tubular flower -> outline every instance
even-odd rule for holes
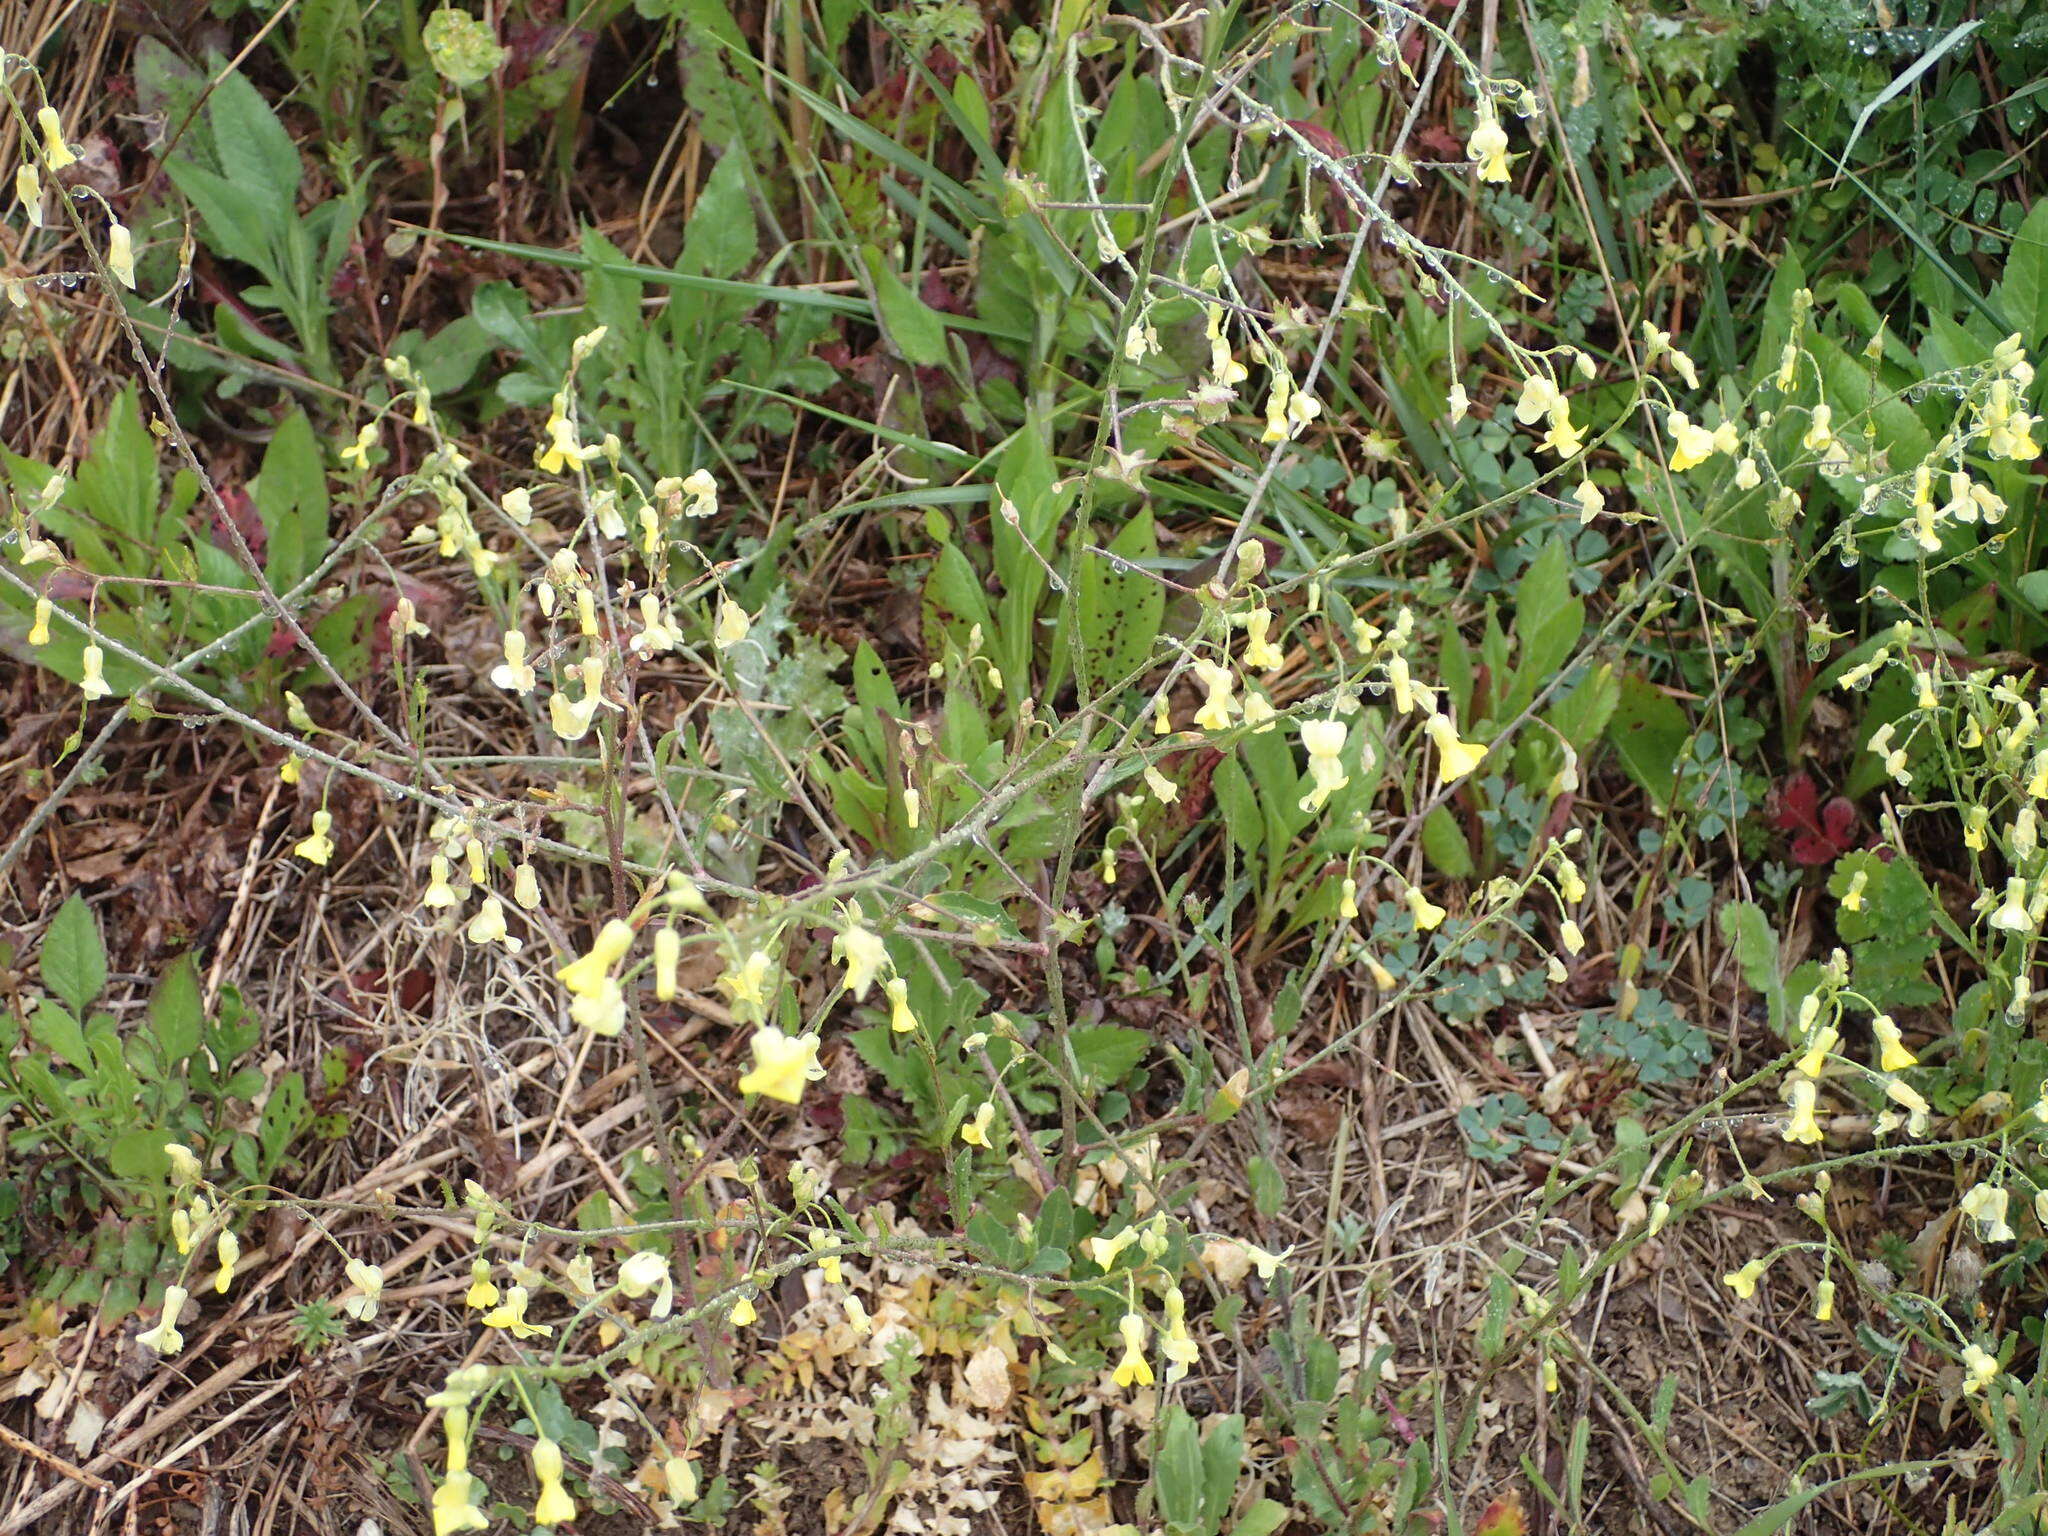
[[[77,157],[65,140],[60,116],[54,108],[46,105],[37,112],[37,123],[43,138],[45,162],[53,173],[76,163]]]
[[[656,1295],[650,1316],[658,1319],[668,1316],[673,1309],[674,1287],[668,1260],[661,1254],[652,1250],[642,1250],[633,1254],[621,1265],[618,1276],[618,1289],[628,1297],[636,1300],[652,1292]]]
[[[1563,398],[1554,381],[1545,373],[1536,373],[1525,377],[1514,413],[1517,421],[1524,426],[1533,426],[1548,416],[1559,401]]]
[[[521,631],[513,629],[505,631],[502,641],[504,661],[491,671],[491,680],[495,685],[523,695],[530,693],[537,683],[537,673],[527,661],[528,641]]]
[[[233,1232],[224,1228],[217,1237],[216,1246],[217,1272],[215,1282],[216,1293],[224,1294],[228,1291],[241,1255],[241,1247],[239,1239]]]
[[[1826,1058],[1839,1040],[1839,1031],[1832,1024],[1821,1028],[1808,1036],[1801,1055],[1793,1067],[1795,1073],[1811,1078],[1818,1078],[1825,1063]]]
[[[176,1325],[189,1294],[185,1287],[178,1285],[168,1285],[164,1294],[159,1322],[155,1327],[138,1335],[137,1342],[162,1357],[168,1358],[177,1355],[183,1348],[184,1340]]]
[[[1682,472],[1707,461],[1718,449],[1713,433],[1691,421],[1686,413],[1674,410],[1667,415],[1666,425],[1674,443],[1669,466],[1675,472]]]
[[[384,1275],[380,1267],[351,1259],[345,1267],[346,1278],[359,1294],[343,1299],[342,1306],[344,1311],[359,1322],[368,1322],[375,1317],[383,1291]]]
[[[1605,495],[1589,477],[1580,481],[1573,495],[1579,507],[1579,522],[1582,527],[1589,525],[1606,510]]]
[[[1405,656],[1397,653],[1389,659],[1386,665],[1387,680],[1393,695],[1393,700],[1397,713],[1407,714],[1413,706],[1414,696],[1409,667]]]
[[[1431,714],[1424,728],[1439,752],[1438,781],[1440,786],[1448,785],[1472,772],[1485,757],[1488,749],[1486,745],[1466,743],[1458,739],[1453,722],[1441,714]]]
[[[850,925],[838,935],[833,948],[845,967],[845,986],[856,1000],[864,1000],[880,972],[890,965],[889,954],[881,937],[862,925],[857,908],[852,912]]]
[[[752,1325],[758,1318],[758,1311],[751,1296],[743,1294],[735,1302],[729,1315],[730,1324],[735,1327],[744,1327]]]
[[[550,727],[561,740],[574,742],[587,734],[603,701],[602,686],[604,666],[602,656],[592,654],[574,669],[581,680],[582,698],[572,704],[565,690],[558,690],[549,697]]]
[[[1814,1078],[1799,1074],[1792,1081],[1788,1097],[1791,1112],[1782,1133],[1785,1140],[1797,1144],[1819,1144],[1825,1137],[1815,1115],[1817,1089]]]
[[[89,700],[96,700],[110,695],[113,691],[105,679],[103,671],[104,655],[102,648],[97,644],[87,644],[82,653],[83,674],[80,685],[80,692]]]
[[[558,393],[553,397],[550,414],[545,427],[547,442],[545,447],[535,449],[535,463],[544,473],[563,474],[570,466],[584,462],[586,455],[580,444],[574,424],[567,412],[566,395]]]
[[[721,600],[713,638],[715,648],[721,651],[730,649],[745,639],[750,627],[750,620],[744,608],[728,597]]]
[[[666,925],[656,931],[653,943],[653,954],[655,973],[655,989],[657,1001],[674,1001],[679,989],[679,966],[681,951],[681,936],[674,927]]]
[[[487,1259],[479,1257],[471,1263],[471,1282],[465,1294],[465,1306],[469,1309],[483,1311],[496,1306],[502,1297],[499,1289],[492,1279],[491,1265]]]
[[[1972,1395],[1983,1392],[2000,1373],[2000,1368],[1996,1358],[1974,1343],[1965,1347],[1962,1353],[1962,1361],[1965,1373],[1962,1389],[1965,1395]]]
[[[890,1025],[892,1032],[901,1034],[915,1032],[918,1022],[908,1003],[908,982],[900,977],[890,977],[884,984],[884,990],[891,1004]]]
[[[583,995],[598,990],[630,949],[634,938],[634,931],[628,923],[616,918],[606,921],[597,935],[589,952],[559,969],[555,977],[572,993]]]
[[[40,174],[33,163],[25,161],[17,170],[15,182],[16,197],[24,209],[31,228],[42,228],[45,221],[42,205],[43,188]]]
[[[1302,812],[1312,812],[1321,808],[1329,798],[1350,782],[1342,761],[1342,753],[1349,730],[1343,721],[1332,718],[1321,720],[1303,720],[1300,724],[1302,740],[1308,755],[1308,768],[1313,788],[1298,804]]]
[[[1959,1211],[1972,1220],[1982,1241],[1988,1243],[2012,1242],[2016,1236],[2006,1220],[2010,1193],[2003,1188],[1981,1181],[1964,1194],[1958,1204]]]
[[[1504,183],[1510,180],[1508,153],[1510,141],[1499,120],[1491,99],[1480,102],[1474,129],[1466,145],[1468,158],[1477,164],[1479,180],[1487,182]]]
[[[504,946],[508,952],[516,953],[523,948],[523,943],[509,933],[504,906],[500,898],[491,894],[484,901],[465,929],[465,937],[469,943],[481,946],[495,943]]]
[[[754,950],[737,966],[729,968],[719,979],[718,986],[731,1000],[734,1012],[743,1019],[760,1019],[766,1016],[768,1001],[766,989],[774,972],[776,963],[773,956],[764,951]]]
[[[1895,1072],[1917,1064],[1917,1056],[1903,1044],[1901,1033],[1896,1023],[1889,1015],[1879,1014],[1872,1019],[1872,1033],[1880,1051],[1878,1069],[1885,1072]]]
[[[1763,1259],[1753,1259],[1737,1270],[1723,1276],[1723,1282],[1731,1288],[1739,1299],[1747,1300],[1754,1296],[1758,1282],[1766,1271],[1768,1262]]]
[[[1192,669],[1207,691],[1205,701],[1194,717],[1195,723],[1207,729],[1221,730],[1229,727],[1237,707],[1234,695],[1235,677],[1228,667],[1203,659],[1192,663]]]
[[[459,898],[449,882],[450,867],[448,859],[444,855],[435,854],[430,861],[430,878],[428,886],[421,898],[421,905],[429,910],[459,905]]]
[[[1406,891],[1403,898],[1411,913],[1416,929],[1423,932],[1431,931],[1441,925],[1447,916],[1446,909],[1429,901],[1420,888],[1410,885]]]
[[[1833,1319],[1837,1285],[1832,1279],[1823,1279],[1817,1286],[1815,1299],[1814,1316],[1818,1321],[1829,1321]]]
[[[501,1304],[486,1314],[481,1320],[484,1326],[508,1331],[514,1339],[552,1335],[552,1326],[532,1323],[525,1318],[530,1295],[526,1286],[515,1284],[508,1288]]]
[[[738,1089],[744,1094],[757,1094],[791,1104],[800,1102],[806,1082],[821,1079],[826,1073],[817,1059],[818,1037],[808,1033],[790,1036],[774,1025],[765,1025],[754,1031],[751,1042],[754,1068],[739,1080]]]
[[[1930,1112],[1929,1104],[1919,1093],[1901,1079],[1894,1077],[1885,1081],[1885,1091],[1888,1098],[1907,1112],[1907,1131],[1910,1136],[1918,1137],[1926,1134]]]
[[[1170,1385],[1184,1378],[1200,1357],[1199,1347],[1190,1334],[1185,1322],[1185,1299],[1175,1286],[1164,1294],[1163,1306],[1167,1324],[1161,1344],[1162,1357],[1167,1361],[1166,1382]]]
[[[534,1519],[537,1525],[551,1526],[575,1519],[576,1507],[562,1482],[564,1464],[562,1452],[557,1442],[543,1435],[536,1440],[531,1452],[532,1462],[540,1489],[534,1509]]]
[[[1144,780],[1156,798],[1163,804],[1171,804],[1179,799],[1179,787],[1156,768],[1148,764],[1143,771]]]
[[[1996,929],[2015,932],[2031,932],[2036,925],[2026,903],[2027,882],[2023,878],[2015,876],[2008,879],[2003,903],[1988,917],[1989,925]]]
[[[293,854],[317,866],[328,866],[336,847],[329,836],[333,818],[326,809],[314,811],[311,820],[311,834],[295,844]]]
[[[1560,394],[1551,405],[1548,415],[1548,429],[1539,443],[1561,459],[1570,459],[1583,450],[1583,434],[1571,419],[1569,400]]]
[[[989,1135],[997,1109],[991,1101],[982,1101],[972,1119],[963,1124],[960,1129],[961,1140],[968,1144],[987,1148],[991,1146]]]
[[[1141,1315],[1131,1310],[1120,1319],[1119,1328],[1125,1351],[1123,1358],[1114,1371],[1112,1379],[1118,1387],[1127,1389],[1134,1385],[1148,1386],[1153,1384],[1155,1377],[1144,1352],[1146,1325]]]
[[[1269,609],[1260,606],[1245,617],[1246,643],[1242,662],[1247,670],[1264,672],[1276,669],[1284,664],[1286,654],[1268,638],[1273,616]]]
[[[460,1532],[489,1530],[491,1522],[476,1500],[483,1491],[483,1485],[467,1470],[451,1471],[434,1493],[432,1506],[434,1536],[451,1536]]]
[[[34,648],[49,644],[51,637],[50,621],[53,611],[53,603],[48,596],[39,596],[36,602],[32,627],[27,637],[27,643]]]

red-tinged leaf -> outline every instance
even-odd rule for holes
[[[1775,808],[1771,814],[1771,825],[1780,830],[1795,831],[1803,829],[1817,830],[1818,791],[1811,777],[1803,772],[1792,774],[1779,788]]]
[[[1822,832],[1840,851],[1847,851],[1854,837],[1856,817],[1854,806],[1844,797],[1837,796],[1828,802],[1822,812]]]
[[[1475,1536],[1526,1536],[1527,1524],[1520,1493],[1517,1489],[1495,1499],[1486,1507],[1475,1528]]]

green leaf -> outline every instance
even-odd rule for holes
[[[303,170],[297,147],[257,88],[237,71],[218,78],[207,110],[214,146],[225,180],[238,189],[247,189],[270,220],[294,219]]]
[[[270,584],[281,596],[298,584],[326,553],[329,507],[325,471],[317,440],[303,410],[294,410],[275,430],[263,458],[252,498],[266,532],[265,569]]]
[[[1617,704],[1606,732],[1629,775],[1662,807],[1670,807],[1675,793],[1679,762],[1690,735],[1690,725],[1681,706],[1643,678],[1632,676],[1623,679]]]
[[[1291,1512],[1287,1506],[1269,1498],[1260,1498],[1249,1507],[1244,1515],[1232,1527],[1231,1536],[1271,1536],[1289,1519]]]
[[[168,1068],[181,1064],[197,1054],[201,1044],[204,1018],[196,965],[191,954],[179,956],[167,970],[150,1002],[149,1019],[161,1062]]]
[[[1508,704],[1495,714],[1501,720],[1515,717],[1540,688],[1549,682],[1570,655],[1584,627],[1585,603],[1572,593],[1570,555],[1563,538],[1552,538],[1517,583],[1515,598],[1515,629],[1519,650],[1514,689]]]
[[[2037,347],[2048,337],[2048,199],[2038,199],[2014,236],[1997,294],[2001,310],[2018,326],[2029,349]]]
[[[1152,1047],[1152,1037],[1145,1030],[1105,1024],[1074,1026],[1067,1034],[1069,1058],[1079,1078],[1079,1086],[1085,1089],[1102,1090],[1121,1082],[1143,1059]]]
[[[45,932],[39,962],[42,983],[66,1002],[73,1014],[82,1014],[89,1003],[100,994],[107,977],[107,959],[98,924],[83,898],[75,893],[65,900]]]
[[[1729,903],[1722,908],[1718,918],[1724,939],[1730,944],[1746,983],[1767,1000],[1771,1028],[1781,1031],[1785,1012],[1785,992],[1778,939],[1763,908],[1751,902]]]
[[[883,330],[898,352],[913,365],[935,367],[944,363],[948,355],[944,319],[916,296],[898,277],[875,246],[863,246],[861,253],[875,291],[875,302]]]
[[[82,1027],[73,1013],[51,1000],[43,999],[28,1020],[29,1037],[61,1060],[80,1071],[89,1073],[93,1071],[93,1058]]]
[[[1160,1433],[1160,1445],[1154,1463],[1154,1481],[1160,1514],[1170,1528],[1188,1533],[1201,1529],[1203,1487],[1201,1450],[1196,1424],[1186,1409],[1176,1402],[1167,1409]]]
[[[1248,1160],[1246,1171],[1255,1208],[1261,1215],[1274,1216],[1285,1204],[1287,1192],[1284,1176],[1272,1161],[1262,1156],[1255,1156]]]
[[[678,273],[733,280],[755,259],[758,247],[756,216],[747,188],[745,148],[735,144],[728,146],[700,190],[686,227],[683,247],[675,266]]]
[[[141,1128],[124,1132],[113,1140],[107,1150],[107,1163],[112,1172],[121,1177],[141,1180],[160,1181],[169,1177],[170,1164],[163,1147],[168,1139],[163,1131],[157,1128]]]
[[[1133,563],[1123,565],[1098,553],[1081,553],[1078,606],[1082,652],[1090,691],[1119,682],[1137,672],[1149,660],[1165,610],[1165,588],[1135,563],[1158,555],[1158,544],[1151,510],[1142,507],[1105,547],[1109,553]],[[1064,658],[1055,639],[1056,664]]]
[[[1465,833],[1448,807],[1439,804],[1424,820],[1422,831],[1422,844],[1425,855],[1438,871],[1453,879],[1462,879],[1471,875],[1475,867]]]
[[[304,1126],[307,1116],[307,1097],[302,1076],[295,1071],[285,1073],[277,1080],[264,1104],[258,1128],[258,1136],[262,1151],[262,1166],[266,1173],[276,1169],[293,1140]]]

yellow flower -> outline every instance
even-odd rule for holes
[[[443,1483],[434,1491],[432,1508],[434,1536],[454,1536],[458,1532],[488,1530],[492,1523],[477,1502],[484,1486],[467,1470],[449,1472]]]
[[[1430,931],[1441,925],[1447,915],[1446,909],[1431,902],[1419,888],[1411,885],[1404,894],[1404,900],[1411,912],[1416,929],[1423,932]]]
[[[661,1001],[672,1001],[678,994],[679,966],[681,950],[681,936],[674,927],[666,925],[656,931],[653,942],[656,998]]]
[[[104,655],[101,647],[96,643],[86,645],[82,654],[83,674],[80,686],[81,693],[89,700],[96,700],[108,696],[113,690],[105,680],[103,671]]]
[[[322,808],[314,812],[311,819],[311,834],[294,845],[294,855],[320,867],[328,865],[336,848],[328,834],[332,825],[332,815]]]
[[[1840,903],[1843,910],[1853,912],[1862,910],[1864,892],[1867,886],[1867,870],[1859,868],[1854,873],[1848,886],[1842,895]]]
[[[739,1080],[738,1089],[744,1094],[758,1094],[792,1104],[800,1102],[806,1082],[822,1078],[826,1074],[817,1059],[818,1037],[813,1034],[787,1035],[775,1025],[765,1025],[753,1032],[751,1047],[755,1066]]]
[[[1355,919],[1360,915],[1357,903],[1357,883],[1355,877],[1347,875],[1342,879],[1340,887],[1339,913],[1341,918],[1347,921]]]
[[[891,964],[885,943],[878,935],[861,925],[858,908],[852,908],[850,925],[836,937],[834,950],[845,966],[845,986],[856,1000],[864,1000],[879,973]]]
[[[1484,758],[1488,750],[1487,745],[1465,743],[1458,739],[1454,724],[1442,714],[1431,714],[1424,728],[1439,752],[1438,781],[1440,786],[1448,785],[1472,772]]]
[[[1674,443],[1669,466],[1675,472],[1682,472],[1708,460],[1718,450],[1714,435],[1706,429],[1691,422],[1686,413],[1674,410],[1667,415],[1666,425]]]
[[[2010,1193],[2003,1188],[1980,1181],[1961,1197],[1958,1206],[1959,1211],[1975,1223],[1980,1239],[1987,1243],[2009,1242],[2014,1240],[2015,1233],[2006,1220]]]
[[[1740,1299],[1747,1300],[1754,1296],[1758,1282],[1767,1269],[1767,1261],[1763,1259],[1753,1259],[1736,1271],[1723,1275],[1723,1282],[1731,1288]]]
[[[1561,459],[1568,459],[1578,454],[1583,448],[1583,434],[1571,419],[1569,401],[1560,394],[1551,405],[1548,415],[1548,429],[1539,443]]]
[[[2005,931],[2031,932],[2036,925],[2026,904],[2027,881],[2016,876],[2008,879],[2003,903],[1988,918],[1989,926]]]
[[[430,877],[429,884],[421,899],[421,905],[431,910],[458,905],[459,898],[449,882],[449,862],[445,856],[436,853],[430,861]]]
[[[1229,728],[1236,708],[1234,696],[1235,675],[1226,667],[1202,658],[1192,663],[1192,670],[1207,690],[1205,701],[1194,717],[1195,723],[1207,729],[1218,730]]]
[[[1588,525],[1606,509],[1604,493],[1588,478],[1582,478],[1573,494],[1579,506],[1579,522],[1582,527]]]
[[[1823,1279],[1818,1285],[1815,1298],[1814,1317],[1820,1321],[1828,1321],[1833,1319],[1837,1287],[1833,1279]]]
[[[1245,619],[1246,641],[1242,664],[1249,671],[1271,671],[1284,665],[1285,653],[1268,638],[1273,616],[1270,610],[1262,606],[1252,611]]]
[[[465,937],[469,943],[481,946],[494,943],[502,944],[509,952],[518,953],[523,947],[522,942],[509,934],[503,902],[495,895],[489,895],[465,929]]]
[[[1320,809],[1332,795],[1341,790],[1350,782],[1342,761],[1342,753],[1347,740],[1348,728],[1343,720],[1331,719],[1303,719],[1299,725],[1302,741],[1308,757],[1308,769],[1312,784],[1311,791],[1299,801],[1299,809],[1306,813]]]
[[[1191,1336],[1185,1322],[1185,1300],[1177,1286],[1167,1290],[1162,1299],[1167,1325],[1161,1344],[1162,1357],[1167,1361],[1166,1380],[1170,1385],[1185,1377],[1190,1368],[1201,1359],[1199,1347]]]
[[[345,1267],[346,1278],[359,1294],[344,1299],[343,1310],[358,1321],[367,1322],[375,1317],[383,1291],[384,1277],[381,1267],[351,1259]]]
[[[1582,952],[1585,946],[1585,938],[1579,925],[1575,920],[1565,919],[1560,928],[1560,940],[1567,952],[1575,956]]]
[[[1117,1387],[1127,1389],[1134,1385],[1149,1386],[1155,1381],[1154,1375],[1144,1353],[1146,1326],[1142,1316],[1134,1311],[1125,1314],[1119,1322],[1119,1331],[1125,1347],[1124,1357],[1115,1369],[1112,1378]]]
[[[508,1331],[514,1339],[552,1335],[552,1326],[530,1323],[525,1316],[530,1294],[524,1285],[514,1284],[507,1289],[503,1302],[484,1316],[481,1321],[484,1326]]]
[[[751,1296],[743,1294],[735,1302],[729,1317],[730,1324],[735,1327],[744,1327],[752,1325],[758,1318],[758,1312]]]
[[[991,1146],[988,1134],[995,1116],[996,1108],[992,1102],[985,1100],[979,1105],[973,1118],[962,1125],[960,1129],[961,1140],[968,1144],[987,1148]]]
[[[1547,417],[1559,401],[1563,398],[1554,381],[1546,372],[1528,375],[1523,381],[1514,414],[1517,422],[1525,426],[1532,426]]]
[[[573,669],[581,680],[582,698],[572,704],[565,690],[557,690],[549,699],[550,727],[563,741],[577,741],[587,734],[602,702],[603,659],[594,653]]]
[[[713,637],[715,647],[722,651],[732,648],[746,638],[751,625],[746,611],[737,603],[728,597],[721,601]]]
[[[1888,1097],[1907,1111],[1908,1117],[1907,1131],[1909,1135],[1919,1137],[1926,1133],[1930,1110],[1928,1103],[1919,1093],[1901,1079],[1894,1077],[1885,1081],[1885,1090]]]
[[[37,112],[37,122],[43,138],[45,159],[49,169],[54,172],[76,163],[78,157],[73,153],[65,139],[59,114],[51,107],[46,105]]]
[[[1817,1079],[1821,1072],[1827,1056],[1839,1040],[1839,1030],[1832,1025],[1820,1028],[1808,1037],[1802,1052],[1793,1069],[1795,1073]]]
[[[549,1526],[573,1520],[577,1508],[562,1482],[564,1462],[561,1450],[557,1442],[543,1435],[536,1440],[531,1453],[535,1474],[540,1486],[533,1517],[537,1525]]]
[[[500,1291],[491,1278],[491,1265],[487,1259],[480,1257],[471,1262],[471,1282],[465,1294],[465,1307],[475,1310],[485,1310],[496,1306],[500,1300]]]
[[[169,1162],[174,1181],[180,1186],[200,1183],[204,1177],[203,1167],[196,1155],[186,1146],[175,1142],[166,1142],[162,1148]]]
[[[369,452],[377,440],[377,428],[372,422],[362,427],[353,443],[339,450],[339,459],[345,465],[351,465],[357,468],[367,468]]]
[[[1173,804],[1179,798],[1179,789],[1171,780],[1154,767],[1148,764],[1143,771],[1144,780],[1156,798],[1163,804]]]
[[[591,950],[558,970],[555,977],[571,993],[582,995],[600,990],[612,971],[630,950],[635,936],[631,925],[615,917],[605,923],[594,940]]]
[[[1478,164],[1478,178],[1484,182],[1503,183],[1511,180],[1508,153],[1510,142],[1490,99],[1480,103],[1474,129],[1466,145],[1468,158]]]
[[[531,692],[537,681],[537,673],[527,661],[528,641],[518,628],[505,631],[502,640],[504,662],[493,669],[490,680],[496,685],[523,695]]]
[[[138,1335],[137,1342],[161,1357],[167,1358],[179,1354],[185,1341],[175,1325],[190,1294],[184,1286],[170,1284],[165,1290],[159,1322],[155,1327]]]
[[[1461,381],[1454,380],[1447,395],[1448,417],[1450,424],[1454,426],[1464,419],[1470,409],[1470,398]]]
[[[1412,708],[1414,699],[1409,667],[1405,656],[1397,653],[1386,662],[1387,681],[1392,691],[1396,713],[1405,714]]]
[[[1995,1357],[1974,1343],[1965,1347],[1962,1353],[1962,1361],[1965,1371],[1965,1378],[1961,1389],[1966,1396],[1983,1392],[2000,1373],[2000,1367]]]
[[[526,911],[536,910],[542,904],[535,871],[529,862],[522,862],[514,871],[513,897],[516,904]]]
[[[1817,1093],[1816,1083],[1812,1077],[1801,1075],[1792,1080],[1788,1098],[1791,1112],[1782,1133],[1786,1141],[1798,1144],[1819,1144],[1824,1138],[1824,1134],[1816,1119],[1815,1112]]]
[[[1917,1056],[1903,1044],[1901,1033],[1895,1022],[1889,1015],[1879,1014],[1872,1019],[1873,1036],[1880,1049],[1878,1068],[1885,1072],[1895,1072],[1917,1064]]]
[[[581,464],[584,456],[573,422],[568,418],[566,396],[559,393],[553,397],[550,415],[545,427],[547,446],[536,450],[535,462],[542,471],[551,474],[563,473],[573,464]]]
[[[39,647],[48,644],[51,638],[50,621],[53,610],[52,600],[46,596],[39,596],[35,604],[33,625],[27,637],[27,643],[33,647]]]
[[[27,215],[28,222],[32,228],[42,228],[45,222],[42,206],[42,184],[40,175],[33,163],[25,161],[18,169],[15,182],[16,195]]]
[[[893,977],[884,982],[884,990],[891,1003],[890,1026],[893,1033],[909,1033],[917,1030],[918,1022],[908,1003],[907,996],[908,989],[907,981],[899,977]]]
[[[737,967],[729,968],[720,978],[718,984],[731,1000],[736,1014],[745,1019],[758,1019],[765,1016],[768,1000],[766,990],[776,965],[775,958],[763,950],[752,951]]]

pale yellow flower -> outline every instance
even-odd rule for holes
[[[1731,1288],[1740,1299],[1747,1300],[1754,1296],[1758,1282],[1767,1270],[1767,1261],[1763,1259],[1753,1259],[1737,1270],[1723,1276],[1723,1282]]]
[[[787,1035],[776,1025],[764,1025],[754,1031],[751,1042],[754,1068],[739,1080],[738,1089],[744,1094],[758,1094],[792,1104],[800,1102],[806,1083],[824,1077],[824,1067],[817,1061],[818,1039],[814,1034]]]
[[[94,643],[84,647],[82,658],[83,673],[79,690],[89,700],[98,700],[111,694],[113,690],[104,677],[104,652],[98,644]]]
[[[176,1325],[190,1293],[183,1285],[166,1286],[158,1325],[138,1335],[137,1342],[161,1357],[167,1358],[179,1354],[185,1342]]]
[[[1492,102],[1488,99],[1481,101],[1473,131],[1466,144],[1468,158],[1477,164],[1479,180],[1502,184],[1510,180],[1510,168],[1508,156],[1510,141],[1499,120]]]
[[[563,1484],[564,1459],[558,1443],[544,1435],[535,1441],[531,1454],[532,1462],[539,1489],[533,1515],[536,1525],[551,1526],[575,1519],[576,1506]]]
[[[1419,888],[1412,885],[1406,889],[1403,898],[1411,913],[1416,929],[1424,932],[1433,930],[1442,924],[1447,915],[1446,909],[1431,902]]]
[[[1151,1386],[1155,1378],[1144,1351],[1146,1325],[1141,1315],[1133,1311],[1125,1314],[1118,1325],[1125,1352],[1122,1360],[1113,1372],[1112,1379],[1118,1387],[1128,1389],[1134,1385]]]
[[[324,808],[314,812],[311,819],[311,834],[294,845],[293,854],[317,866],[328,866],[336,847],[329,836],[333,818]]]
[[[1424,728],[1438,751],[1438,781],[1440,786],[1446,786],[1471,773],[1484,759],[1488,750],[1487,745],[1466,743],[1458,739],[1453,722],[1442,714],[1431,714]]]

